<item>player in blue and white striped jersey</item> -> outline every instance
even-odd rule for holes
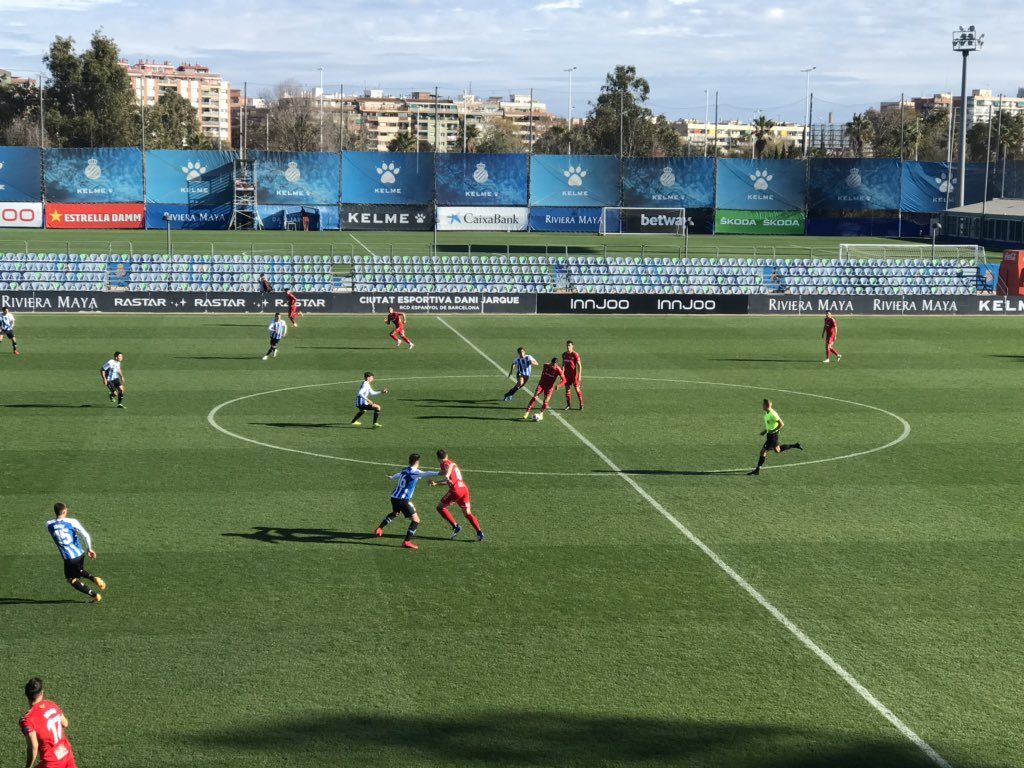
[[[526,353],[524,348],[520,347],[517,351],[517,356],[514,360],[510,369],[509,376],[515,375],[516,384],[504,395],[504,401],[510,401],[518,390],[524,387],[529,380],[532,373],[532,366],[539,364],[537,360],[530,355]]]
[[[4,306],[0,312],[0,334],[7,337],[12,342],[13,352],[14,355],[20,355],[18,348],[18,344],[14,333],[15,319],[14,315],[10,311],[9,307]]]
[[[269,324],[268,329],[270,340],[270,346],[267,352],[262,358],[262,360],[267,360],[269,356],[276,357],[277,353],[277,346],[287,333],[287,326],[281,319],[281,313],[276,313],[273,321]]]
[[[367,371],[364,375],[364,381],[357,392],[355,400],[355,404],[358,410],[350,424],[357,427],[361,426],[360,419],[366,411],[373,411],[373,424],[375,428],[380,427],[379,418],[381,411],[381,406],[370,398],[382,394],[387,395],[389,389],[385,388],[380,391],[373,390],[374,373]]]
[[[410,522],[402,547],[415,550],[419,548],[412,540],[420,523],[420,519],[412,502],[412,498],[418,482],[421,478],[439,476],[439,471],[424,471],[419,469],[420,454],[414,453],[409,456],[409,466],[396,474],[386,476],[389,480],[398,481],[391,495],[391,502],[392,512],[385,517],[375,531],[376,536],[383,537],[383,529],[387,526],[400,514],[404,515]]]
[[[68,506],[63,503],[55,503],[54,508],[55,517],[46,523],[46,527],[57,547],[63,560],[65,578],[73,588],[89,596],[92,602],[100,602],[103,596],[86,586],[82,580],[87,579],[91,581],[101,590],[106,590],[106,584],[103,579],[88,572],[84,567],[85,558],[95,559],[97,555],[93,548],[90,535],[77,519],[68,517]]]
[[[109,392],[109,396],[111,403],[116,400],[119,408],[125,408],[124,404],[125,390],[125,381],[123,372],[121,368],[124,357],[121,352],[115,352],[114,356],[103,365],[100,372],[101,377]]]

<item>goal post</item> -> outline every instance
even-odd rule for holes
[[[634,207],[603,207],[601,211],[600,226],[600,235],[619,235],[634,234],[657,235],[685,235],[688,221],[685,208],[681,207],[670,208]]]
[[[929,244],[843,243],[839,246],[838,258],[855,260],[866,259],[890,259],[894,260],[915,259],[956,259],[967,260],[978,265],[986,261],[986,253],[983,247],[977,245]]]

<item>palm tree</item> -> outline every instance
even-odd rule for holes
[[[916,118],[913,121],[905,123],[903,131],[903,143],[908,151],[912,148],[914,161],[918,161],[918,155],[919,145],[922,134],[920,120]]]
[[[417,143],[415,138],[410,133],[404,132],[400,132],[388,142],[387,146],[388,152],[415,152],[417,149]]]
[[[846,124],[845,131],[846,136],[850,139],[851,146],[857,156],[863,156],[866,146],[871,143],[874,135],[874,127],[870,120],[863,114],[854,114],[853,118]]]
[[[764,151],[772,134],[772,131],[776,125],[772,120],[762,115],[755,119],[752,124],[753,131],[755,156],[760,159]]]

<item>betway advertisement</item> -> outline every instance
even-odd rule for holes
[[[41,228],[43,224],[43,203],[0,203],[0,228]]]
[[[437,212],[437,229],[457,231],[462,230],[493,231],[526,231],[529,224],[529,209],[525,207],[469,207],[454,206],[450,207],[438,207]]]
[[[433,208],[428,205],[379,205],[341,204],[340,230],[426,231],[433,230]]]
[[[47,203],[45,207],[45,226],[49,229],[143,229],[145,224],[145,205],[140,203],[67,204]]]
[[[805,214],[801,211],[751,211],[720,209],[716,211],[715,232],[721,234],[754,234],[803,235],[805,227]]]

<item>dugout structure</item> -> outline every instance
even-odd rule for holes
[[[599,231],[601,235],[637,234],[656,235],[673,235],[682,236],[686,234],[689,222],[684,208],[618,207],[602,207]]]

